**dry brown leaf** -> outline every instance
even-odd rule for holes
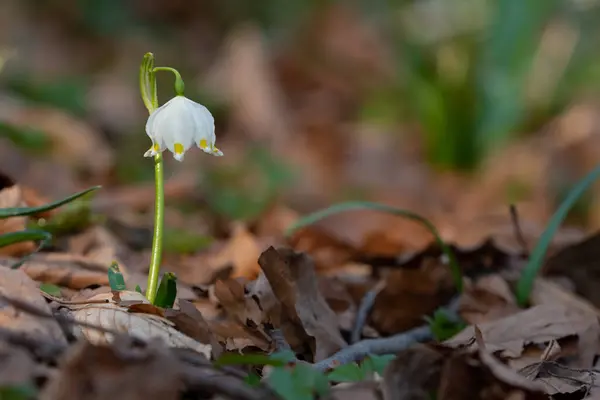
[[[241,351],[247,348],[257,348],[264,351],[269,351],[271,348],[271,343],[270,339],[256,331],[249,328],[235,321],[229,320],[222,320],[220,321],[210,321],[208,322],[210,329],[215,335],[218,341],[225,344],[225,350],[230,351]]]
[[[282,305],[282,318],[287,318],[295,327],[297,337],[305,337],[310,345],[313,355],[314,361],[319,361],[329,356],[347,345],[339,333],[337,318],[334,312],[330,309],[319,290],[313,263],[308,255],[283,248],[277,250],[271,247],[262,253],[259,259],[259,263],[266,277],[275,296]],[[289,333],[283,330],[285,336],[291,344]]]
[[[187,348],[194,350],[210,358],[211,354],[211,345],[198,342],[175,329],[173,323],[167,319],[153,314],[130,313],[128,307],[119,305],[114,301],[112,293],[103,293],[89,298],[88,301],[108,300],[106,304],[96,303],[85,305],[71,306],[76,321],[101,327],[116,333],[127,334],[145,340],[149,340],[153,338],[161,338],[168,346]],[[109,332],[104,332],[82,325],[76,333],[80,334],[93,344],[104,344],[111,343],[116,336]],[[121,302],[134,302],[148,305],[148,300],[139,292],[123,291],[118,293]]]
[[[20,269],[33,279],[40,282],[49,283],[74,289],[82,289],[94,285],[98,285],[109,286],[107,273],[109,265],[102,264],[84,257],[65,253],[38,253],[29,257],[22,265]],[[4,267],[9,268],[19,262],[18,258],[0,257],[0,267]]]
[[[488,351],[492,353],[500,352],[503,357],[516,358],[521,355],[526,344],[540,344],[569,336],[588,335],[590,331],[594,332],[598,335],[598,323],[595,316],[558,304],[537,306],[498,320],[483,323],[478,326],[482,333]],[[443,344],[453,348],[465,348],[474,352],[477,348],[473,326],[470,326]]]
[[[475,283],[465,285],[464,291],[461,300],[459,312],[462,318],[469,324],[480,324],[484,322],[491,321],[508,316],[520,311],[513,294],[507,282],[498,273],[481,277]]]
[[[0,174],[0,208],[23,207],[27,205],[23,200],[21,188],[11,178],[4,174]],[[6,246],[0,247],[0,255],[20,256],[32,252],[36,247],[34,242],[30,241],[26,241]],[[27,217],[20,216],[3,219],[0,219],[0,234],[9,233],[20,231],[25,229],[27,224]]]
[[[28,338],[35,340],[50,340],[66,346],[66,339],[63,332],[58,324],[54,319],[42,318],[25,313],[19,310],[0,298],[0,327],[23,335]],[[51,311],[49,306],[40,294],[36,283],[29,278],[23,271],[4,268],[0,268],[0,295],[12,299],[18,300],[45,312],[50,315]]]
[[[481,362],[491,371],[494,376],[503,382],[517,388],[532,391],[545,392],[543,385],[526,378],[498,360],[487,347],[481,332],[477,326],[473,326],[475,336],[478,347],[478,352]]]
[[[46,386],[40,396],[40,400],[105,400],[126,399],[130,400],[167,399],[175,400],[179,398],[182,387],[182,365],[160,340],[151,342],[142,347],[133,345],[121,337],[113,346],[97,346],[85,341],[75,344],[69,351],[60,366],[60,371]]]
[[[387,366],[384,372],[382,388],[384,400],[398,400],[403,399],[426,400],[430,399],[430,393],[434,392],[439,385],[441,369],[443,362],[443,354],[425,345],[417,344],[399,353],[395,359]]]
[[[260,307],[253,298],[245,296],[244,287],[239,281],[232,279],[224,281],[216,281],[214,288],[214,293],[220,303],[229,315],[239,322],[240,324],[260,328],[263,319],[262,315],[263,313]]]
[[[201,343],[211,344],[212,348],[213,358],[217,358],[221,352],[220,346],[215,336],[200,311],[190,302],[183,300],[178,300],[179,309],[167,309],[165,312],[165,318],[172,322],[179,331]]]

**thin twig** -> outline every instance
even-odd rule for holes
[[[275,350],[278,351],[291,351],[291,347],[287,341],[286,340],[281,329],[276,328],[268,330],[268,333],[275,345]]]
[[[370,290],[366,293],[362,300],[356,315],[355,321],[351,335],[350,342],[355,343],[359,341],[365,324],[369,314],[373,306],[378,294],[382,291],[386,284],[384,280],[381,280]]]
[[[312,366],[319,371],[326,371],[340,365],[362,360],[369,354],[380,355],[397,353],[410,347],[415,343],[427,341],[434,338],[429,325],[424,325],[405,332],[385,338],[362,340],[344,348],[327,359],[317,362]],[[446,308],[451,314],[452,319],[460,319],[456,314],[459,304],[460,297],[455,297]]]
[[[320,371],[326,371],[340,365],[349,363],[361,360],[370,354],[378,355],[389,354],[394,354],[406,349],[415,343],[431,340],[433,336],[429,326],[425,325],[420,327],[415,328],[403,333],[385,338],[375,339],[369,339],[360,341],[341,350],[337,353],[330,357],[314,364],[314,368]]]
[[[186,384],[187,388],[192,390],[197,389],[222,394],[232,399],[249,400],[276,399],[275,395],[270,391],[264,387],[254,388],[246,384],[243,380],[224,374],[218,370],[214,369],[189,367],[184,369],[184,374],[183,379]]]
[[[513,203],[509,207],[510,214],[515,236],[521,248],[522,254],[523,257],[528,258],[529,256],[529,251],[528,246],[523,234],[520,223],[518,212],[516,207]]]

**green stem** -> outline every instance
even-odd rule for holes
[[[184,88],[185,88],[183,80],[180,74],[176,69],[169,67],[156,67],[151,71],[155,72],[160,71],[165,71],[172,72],[175,76],[175,91],[177,96],[183,96],[184,94]]]
[[[160,268],[162,255],[162,241],[164,222],[164,191],[163,168],[163,161],[162,154],[158,153],[154,158],[155,164],[155,204],[154,227],[152,249],[147,285],[146,296],[151,303],[154,303],[156,297],[158,286]]]

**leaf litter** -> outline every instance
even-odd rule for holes
[[[291,399],[331,398],[348,399],[485,399],[600,398],[596,367],[599,350],[597,235],[565,228],[557,233],[543,275],[537,278],[526,308],[519,307],[513,292],[529,248],[539,237],[552,211],[549,188],[565,176],[553,172],[566,163],[576,171],[595,163],[589,134],[571,134],[582,124],[561,121],[581,114],[576,106],[550,125],[558,125],[556,142],[542,146],[537,134],[502,149],[470,179],[430,171],[419,152],[422,144],[393,138],[367,119],[348,123],[348,118],[380,84],[386,85],[395,68],[384,45],[360,14],[343,5],[331,5],[307,16],[310,29],[301,29],[290,45],[274,53],[256,25],[237,26],[213,49],[215,59],[193,69],[210,71],[189,86],[218,93],[224,107],[218,121],[229,163],[240,161],[251,141],[263,143],[270,152],[305,173],[287,189],[267,187],[263,211],[238,219],[214,207],[205,171],[215,168],[211,161],[188,161],[167,179],[167,226],[174,228],[175,243],[185,235],[207,238],[201,245],[167,250],[162,269],[177,276],[177,298],[171,308],[154,307],[135,288],[145,289],[151,238],[152,184],[127,182],[121,163],[136,166],[130,153],[138,147],[126,132],[111,132],[123,122],[105,120],[112,114],[130,118],[128,131],[137,131],[131,121],[140,111],[123,101],[89,100],[104,109],[94,120],[75,116],[58,106],[32,106],[13,93],[18,102],[3,102],[2,118],[17,129],[41,129],[51,145],[45,156],[35,156],[2,138],[0,157],[5,163],[0,179],[0,208],[43,205],[89,184],[107,185],[89,203],[90,211],[99,215],[60,232],[43,248],[31,240],[0,248],[0,395],[18,393],[24,398],[59,399],[220,398],[259,399],[286,395]],[[427,230],[411,221],[365,211],[337,215],[286,236],[286,230],[303,215],[333,201],[346,189],[429,217],[456,256],[463,271],[463,293],[456,290],[443,250]],[[57,64],[71,73],[103,50],[91,38],[76,32],[79,63],[56,58],[65,42],[73,46],[68,23],[54,35],[44,35],[50,62],[32,63],[39,71]],[[20,216],[0,220],[0,234],[17,232],[53,221],[55,210],[28,217]],[[519,223],[511,219],[505,193],[524,178],[531,193],[519,205]],[[126,40],[110,51],[118,65],[129,65],[139,45]],[[116,262],[125,280],[126,290],[112,291],[107,272]],[[144,11],[149,14],[177,14],[178,6],[152,4]],[[241,195],[243,205],[264,188],[247,176],[252,191]],[[306,48],[329,55],[323,64],[306,55]],[[213,362],[224,356],[238,357],[239,365],[219,365]],[[241,361],[258,353],[274,365]],[[364,374],[377,355],[384,368]],[[103,92],[100,78],[90,96]],[[183,45],[196,28],[187,25]],[[174,51],[153,41],[165,55]],[[229,202],[235,195],[228,192],[218,199]],[[284,162],[268,170],[284,170]],[[120,68],[105,66],[117,76]],[[189,14],[203,13],[190,6]],[[125,98],[132,88],[123,87]]]

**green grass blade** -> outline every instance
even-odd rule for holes
[[[385,212],[397,216],[401,216],[420,223],[428,229],[433,235],[437,243],[448,259],[449,264],[455,285],[458,291],[462,293],[462,272],[454,254],[448,245],[443,241],[434,225],[427,219],[417,214],[410,211],[372,202],[353,201],[351,202],[340,203],[318,211],[300,218],[297,222],[291,225],[286,231],[286,236],[290,236],[301,228],[311,225],[327,217],[341,212],[364,209]]]
[[[51,210],[59,207],[70,202],[79,198],[87,194],[100,188],[102,186],[94,186],[83,191],[79,192],[61,200],[45,205],[37,207],[24,207],[8,208],[0,209],[0,219],[18,216],[25,216],[32,215]]]
[[[545,230],[531,253],[529,260],[522,273],[517,285],[516,295],[519,306],[525,306],[527,303],[534,284],[535,279],[543,264],[545,256],[554,234],[560,226],[570,210],[581,196],[600,175],[600,166],[597,166],[573,187],[552,217]]]
[[[28,241],[36,241],[41,240],[47,242],[52,238],[51,234],[47,232],[39,230],[22,230],[24,231],[11,232],[0,235],[0,247],[3,247],[17,243]]]

